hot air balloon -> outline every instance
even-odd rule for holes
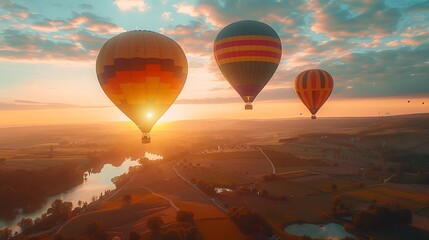
[[[115,105],[129,118],[137,125],[143,134],[142,139],[142,143],[150,143],[150,137],[149,133],[156,122],[169,108],[175,100],[181,91],[185,83],[187,75],[188,67],[186,56],[180,46],[173,40],[161,34],[149,31],[142,31],[133,31],[125,32],[113,37],[103,45],[98,55],[96,63],[96,71],[99,82],[104,92]]]
[[[311,69],[301,72],[295,79],[294,84],[295,90],[298,96],[304,104],[310,111],[312,115],[310,119],[316,119],[316,114],[329,97],[333,89],[334,84],[332,76],[327,72],[323,70],[319,69]]]
[[[245,109],[248,110],[252,109],[252,103],[258,94],[264,87],[270,79],[276,70],[281,59],[282,51],[282,47],[280,39],[275,30],[266,24],[258,21],[248,20],[233,23],[227,26],[220,31],[217,36],[214,43],[214,53],[215,59],[221,71],[224,76],[241,97],[245,103]]]

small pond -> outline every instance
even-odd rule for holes
[[[290,225],[284,228],[284,231],[290,234],[298,236],[303,236],[305,235],[314,238],[326,240],[339,240],[347,237],[357,239],[357,237],[347,232],[343,226],[339,224],[333,223],[329,223],[325,225],[318,225],[305,223],[303,224],[296,224]]]

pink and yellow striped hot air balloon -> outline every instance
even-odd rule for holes
[[[259,93],[269,81],[275,72],[281,59],[282,53],[282,47],[280,39],[275,30],[268,25],[259,21],[247,20],[243,20],[229,25],[222,29],[218,34],[214,43],[214,53],[215,59],[222,73],[231,85],[238,93],[246,104],[245,109],[253,109],[251,104]]]
[[[304,104],[310,111],[312,115],[311,119],[316,119],[316,114],[329,97],[333,89],[334,85],[333,78],[327,71],[319,69],[310,69],[302,72],[295,78],[294,84],[295,90],[298,96]]]
[[[105,43],[101,49],[97,58],[96,67],[97,76],[102,89],[114,104],[139,127],[143,134],[142,143],[150,143],[150,138],[149,133],[156,122],[169,108],[178,96],[184,85],[187,77],[188,67],[186,56],[180,46],[173,40],[161,34],[149,31],[128,31],[120,34],[112,38]]]

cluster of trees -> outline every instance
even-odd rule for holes
[[[211,196],[215,196],[217,194],[216,189],[217,188],[227,188],[233,190],[237,189],[236,188],[236,183],[228,184],[221,184],[206,182],[205,180],[201,180],[203,179],[197,181],[194,177],[193,179],[192,177],[191,182],[194,184],[203,192]]]
[[[410,210],[403,208],[396,207],[395,209],[391,209],[385,206],[381,206],[371,205],[367,210],[363,211],[359,211],[353,215],[353,226],[358,229],[364,230],[368,230],[375,229],[388,225],[395,224],[402,224],[406,225],[412,223],[412,214]]]
[[[82,207],[78,207],[73,209],[73,204],[70,202],[60,200],[62,199],[57,199],[52,203],[50,208],[42,216],[35,219],[27,218],[23,218],[18,224],[23,234],[28,234],[47,230],[59,224],[64,222],[80,213],[83,209],[87,207],[87,205],[85,202]]]
[[[249,235],[249,234],[258,236],[262,239],[266,239],[273,235],[273,230],[271,226],[267,222],[260,214],[249,209],[245,207],[237,208],[233,207],[233,208],[228,209],[227,214],[232,221],[236,224],[242,233]]]
[[[332,206],[330,211],[324,211],[320,212],[320,217],[327,219],[332,219],[343,216],[347,216],[351,215],[351,207],[346,205],[343,199],[340,195],[338,195],[334,198]]]
[[[166,232],[162,232],[162,227],[164,223],[161,217],[157,216],[152,217],[148,219],[147,223],[148,227],[152,232],[151,239],[170,240],[194,240],[198,239],[199,234],[194,222],[194,215],[191,211],[179,210],[176,214],[176,220],[179,224],[179,227],[173,230]],[[140,240],[140,238],[134,238],[134,240]],[[131,234],[129,239],[131,240]]]
[[[192,178],[191,181],[194,184],[202,191],[210,196],[215,196],[219,193],[216,192],[216,188],[227,188],[233,190],[237,190],[237,186],[236,183],[228,184],[219,184],[207,182],[203,180],[198,180],[198,181],[194,178]],[[255,188],[253,188],[239,187],[237,193],[240,195],[250,195],[268,199],[275,201],[281,201],[283,202],[288,200],[288,197],[285,195],[281,195],[279,196],[271,194],[266,190],[259,190]]]
[[[242,187],[238,189],[238,194],[241,195],[247,195],[256,196],[267,199],[275,201],[279,201],[284,202],[288,200],[288,197],[285,195],[277,195],[271,194],[266,190],[259,190],[255,188],[250,188]]]
[[[47,197],[56,195],[83,182],[82,173],[73,166],[58,166],[40,170],[26,170],[22,169],[10,170],[0,170],[0,218],[7,219],[12,219],[16,216],[18,208],[22,208],[26,212],[30,212],[39,208],[44,202]]]
[[[278,175],[274,174],[270,173],[272,174],[265,175],[263,176],[263,180],[266,181],[272,181],[282,179],[282,177]]]

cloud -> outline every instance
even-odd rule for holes
[[[63,103],[40,102],[35,101],[21,100],[15,100],[14,102],[10,103],[0,102],[0,111],[17,110],[32,110],[53,109],[78,108],[103,108],[114,107],[112,106],[105,106],[83,105],[78,105]]]
[[[397,49],[378,51],[371,51],[363,53],[351,53],[338,58],[328,60],[321,63],[321,68],[326,70],[331,73],[334,79],[335,83],[334,95],[342,97],[371,97],[394,96],[429,95],[429,86],[427,83],[427,76],[429,76],[429,44],[423,44],[417,47],[407,46],[401,47]],[[347,90],[347,85],[352,87]]]
[[[195,5],[184,2],[173,5],[177,10],[177,12],[202,20],[206,23],[218,27],[222,27],[232,22],[244,19],[261,19],[265,18],[269,23],[272,19],[279,23],[281,18],[282,25],[293,23],[297,27],[304,23],[303,16],[303,12],[299,9],[304,3],[300,1],[288,1],[284,0],[272,1],[265,0],[245,1],[241,0],[231,1],[225,1],[221,2],[216,0],[200,0]],[[288,16],[286,17],[278,17],[280,16]]]
[[[51,23],[48,19],[48,21],[43,21],[35,22],[34,24],[30,25],[30,29],[31,28],[34,30],[42,32],[57,32],[58,30],[54,25],[52,21]]]
[[[171,21],[175,20],[171,17],[171,12],[163,12],[161,16],[161,20],[162,19],[166,21]]]
[[[259,94],[255,101],[270,101],[277,100],[292,99],[296,98],[296,94],[293,88],[275,88],[273,89],[265,88]],[[224,98],[220,97],[216,98],[211,98],[189,99],[179,99],[175,101],[175,104],[214,104],[237,103],[241,103],[242,101],[241,97],[235,91],[232,87],[230,88],[225,88],[221,90],[227,90],[234,91],[236,97],[232,97]]]
[[[8,0],[4,0],[0,1],[0,10],[2,10],[7,13],[0,15],[0,19],[5,20],[11,20],[20,19],[22,20],[27,18],[30,14],[29,9],[25,6],[18,4]]]
[[[427,14],[427,11],[429,11],[429,1],[425,0],[427,1],[420,2],[412,5],[407,8],[406,10],[412,12],[423,12]]]
[[[89,12],[79,13],[74,12],[72,17],[68,19],[57,19],[41,18],[31,24],[14,24],[7,29],[0,30],[0,60],[5,61],[30,61],[34,62],[49,61],[94,61],[99,49],[108,38],[115,34],[125,31],[122,27],[110,22],[108,18],[102,17]]]
[[[373,36],[382,37],[391,35],[397,28],[402,15],[399,10],[395,8],[391,8],[386,5],[383,0],[365,1],[350,1],[346,2],[322,0],[314,0],[308,3],[308,9],[313,12],[313,20],[311,28],[314,32],[322,33],[334,39],[344,37],[355,36],[364,38],[368,36]]]
[[[88,10],[92,10],[95,8],[90,4],[79,4],[79,6],[81,9]]]
[[[105,18],[89,12],[79,13],[73,13],[73,17],[66,20],[58,19],[53,20],[48,18],[38,21],[30,25],[30,28],[42,32],[55,32],[60,30],[63,31],[68,31],[79,30],[84,29],[99,34],[114,34],[119,33],[125,31],[122,27],[110,22],[108,18]]]
[[[64,24],[59,29],[65,30],[72,29],[76,29],[82,26],[87,30],[101,34],[110,34],[119,33],[125,31],[123,28],[117,25],[110,22],[107,18],[101,17],[95,14],[87,12],[81,14],[77,14],[70,20],[70,24],[63,22],[60,23]]]
[[[93,35],[88,32],[79,32],[73,35],[75,39],[80,41],[69,41],[66,39],[56,39],[56,41],[51,40],[38,33],[28,33],[16,30],[6,29],[1,34],[1,41],[4,47],[0,49],[0,59],[10,61],[51,61],[55,60],[60,61],[93,61],[96,56],[96,49],[98,49],[106,39],[101,38]]]
[[[150,8],[148,4],[143,0],[116,0],[112,3],[115,5],[122,11],[130,11],[135,9],[141,12],[143,12],[149,9]]]

